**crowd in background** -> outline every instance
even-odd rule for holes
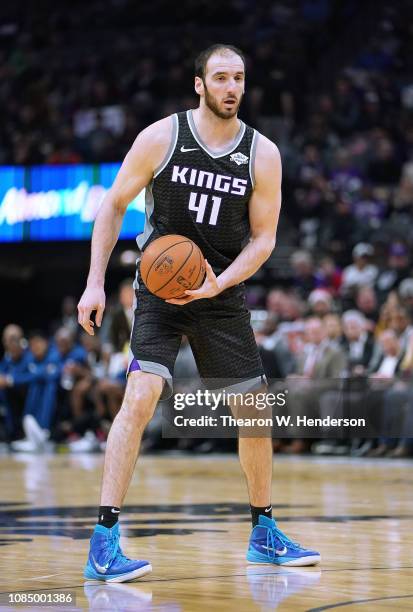
[[[3,330],[2,337],[4,356],[0,364],[0,410],[3,417],[0,421],[0,438],[11,443],[12,450],[30,452],[46,448],[50,442],[68,444],[72,451],[103,449],[110,425],[120,407],[126,382],[128,359],[127,350],[133,316],[134,291],[131,278],[122,282],[114,304],[109,299],[107,315],[98,335],[91,336],[81,330],[77,320],[76,300],[71,296],[63,299],[61,317],[53,322],[48,330],[34,330],[25,335],[20,325],[10,324]]]
[[[358,438],[339,430],[339,440],[331,432],[323,439],[302,438],[289,431],[289,437],[274,440],[274,450],[280,452],[404,457],[413,455],[413,285],[407,253],[399,245],[391,245],[390,265],[380,271],[374,264],[372,246],[367,243],[359,243],[353,250],[354,263],[341,270],[322,259],[316,266],[309,252],[297,251],[292,256],[293,274],[289,288],[275,287],[265,296],[265,307],[252,309],[252,323],[270,388],[289,388],[288,413],[294,416],[304,413],[308,418],[339,417],[351,414],[368,418],[369,430]],[[53,447],[64,448],[74,452],[103,450],[110,426],[120,407],[126,383],[129,339],[132,325],[134,292],[131,279],[126,279],[109,302],[102,326],[95,336],[87,335],[78,325],[75,299],[68,296],[63,302],[61,317],[52,323],[48,333],[33,330],[25,336],[20,326],[11,323],[3,330],[2,339],[5,354],[0,364],[0,435],[13,451],[34,452]],[[147,431],[143,446],[147,450],[160,450],[173,447],[200,452],[235,449],[234,440],[167,440],[162,437],[161,404]],[[195,362],[187,339],[183,338],[175,369],[175,391],[193,391],[199,384]],[[392,288],[381,302],[379,286],[381,276],[394,277]],[[253,287],[247,294],[247,300],[257,302]],[[381,435],[371,435],[373,425]]]
[[[103,3],[95,1],[73,8],[72,3],[44,4],[34,13],[0,9],[0,163],[24,164],[117,161],[124,156],[139,130],[160,117],[198,104],[192,92],[194,54],[204,46],[221,39],[243,48],[247,59],[247,90],[241,117],[278,143],[283,158],[283,208],[276,249],[261,284],[259,274],[248,290],[248,302],[265,369],[270,378],[285,379],[294,390],[291,411],[325,412],[339,397],[355,407],[364,403],[377,407],[377,420],[390,435],[357,440],[275,440],[276,451],[406,456],[411,454],[413,385],[413,270],[412,266],[413,146],[413,68],[412,7],[409,1],[366,3],[327,0],[265,1],[254,7],[250,0],[231,0],[225,4],[184,1],[175,6],[172,20],[170,3],[159,0],[143,7],[126,0]],[[0,366],[0,401],[2,413],[2,437],[16,450],[44,448],[51,444],[66,444],[72,451],[103,449],[109,425],[120,406],[128,361],[127,348],[133,311],[131,282],[126,280],[108,311],[98,337],[79,333],[74,297],[65,299],[60,319],[49,329],[35,332],[11,325],[3,330],[4,356]],[[143,442],[149,448],[164,447],[156,417]],[[226,447],[222,441],[182,441],[182,447],[205,450]],[[188,345],[184,342],[176,368],[188,373],[194,367]],[[340,387],[327,381],[345,381]],[[390,433],[406,431],[406,437]]]

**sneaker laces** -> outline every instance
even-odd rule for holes
[[[285,546],[291,549],[296,550],[300,549],[301,547],[299,543],[292,540],[277,527],[276,526],[267,530],[267,554],[271,561],[275,560],[276,554],[276,539],[280,542]]]
[[[129,561],[130,559],[124,555],[124,554],[119,544],[120,535],[119,532],[117,533],[111,533],[109,537],[109,540],[110,546],[113,546],[113,551],[112,556],[110,560],[110,564],[113,562],[116,557],[121,557],[119,558],[123,561]]]

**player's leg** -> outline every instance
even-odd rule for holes
[[[206,385],[210,382],[217,389],[216,383],[220,379],[224,382],[226,392],[232,391],[229,385],[232,379],[235,392],[251,393],[262,389],[264,375],[261,362],[250,322],[250,315],[246,309],[241,289],[237,286],[208,301],[207,305],[199,305],[198,322],[196,332],[190,340],[200,374]],[[319,553],[304,548],[292,541],[280,530],[272,517],[271,500],[272,447],[270,438],[266,430],[262,438],[256,437],[240,436],[239,443],[240,462],[246,477],[250,500],[252,520],[252,530],[246,559],[251,562],[292,565],[313,565],[320,561]]]
[[[112,425],[107,441],[103,474],[101,497],[99,512],[99,521],[95,528],[91,541],[89,556],[84,572],[85,578],[110,582],[121,582],[138,578],[146,574],[152,570],[150,563],[144,560],[131,560],[125,557],[119,545],[119,528],[118,517],[122,503],[128,489],[138,455],[142,434],[154,411],[163,388],[163,379],[155,374],[138,371],[129,373],[125,394],[122,405]]]
[[[179,307],[167,304],[141,289],[138,293],[138,305],[131,335],[131,351],[127,385],[122,405],[114,421],[107,440],[103,479],[98,523],[92,536],[89,556],[84,575],[87,578],[112,582],[121,582],[139,577],[151,571],[149,561],[131,560],[125,557],[119,546],[119,529],[118,516],[133,473],[144,429],[151,418],[160,397],[166,398],[172,391],[172,371],[181,340],[180,326],[182,322]]]
[[[255,514],[262,514],[270,516],[271,502],[272,468],[273,453],[272,448],[272,441],[271,437],[263,437],[253,438],[240,436],[238,442],[238,447],[240,463],[245,476],[248,490],[250,504]],[[255,518],[254,522],[258,523],[258,518]]]
[[[120,507],[128,489],[138,454],[143,432],[153,415],[157,403],[161,395],[164,382],[160,376],[146,372],[131,372],[128,377],[125,394],[121,407],[114,420],[107,439],[100,505]]]
[[[133,473],[139,450],[141,439],[145,428],[152,417],[163,387],[164,381],[160,376],[142,371],[136,371],[129,374],[124,398],[120,409],[114,420],[108,436],[106,448],[101,495],[101,506],[120,507],[127,491]]]

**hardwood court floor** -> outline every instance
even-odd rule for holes
[[[235,456],[147,456],[140,459],[122,514],[123,546],[128,555],[150,559],[154,572],[138,582],[120,585],[83,584],[82,569],[86,557],[90,532],[95,522],[102,455],[0,456],[0,592],[11,591],[52,592],[67,587],[76,593],[76,606],[47,609],[194,612],[214,609],[220,612],[273,610],[312,611],[345,606],[349,610],[413,610],[413,461],[289,458],[275,458],[273,505],[281,527],[293,538],[321,551],[323,560],[320,567],[290,569],[247,564],[244,559],[250,526],[243,479]],[[7,606],[2,594],[1,610],[23,609]],[[41,610],[26,605],[25,610]]]

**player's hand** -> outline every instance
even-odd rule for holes
[[[201,287],[195,290],[185,290],[185,297],[168,299],[166,302],[178,305],[184,305],[195,300],[214,297],[221,292],[216,276],[207,260],[205,260],[206,274],[204,281]]]
[[[101,325],[103,314],[105,307],[105,293],[103,288],[95,287],[89,287],[87,286],[78,304],[78,322],[89,335],[94,335],[94,324],[91,318],[91,312],[96,311],[95,321],[97,326],[100,327]]]

